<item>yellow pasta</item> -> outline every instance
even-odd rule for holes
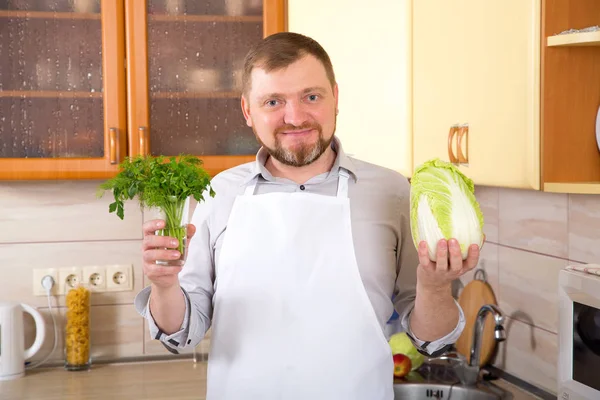
[[[81,286],[69,291],[66,296],[66,304],[67,308],[66,317],[65,340],[66,361],[70,365],[85,365],[89,363],[90,341],[90,292],[85,287]]]

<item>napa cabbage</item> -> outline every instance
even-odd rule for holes
[[[411,180],[410,203],[410,215],[411,233],[414,244],[417,248],[420,241],[426,241],[430,259],[435,262],[438,240],[455,238],[459,243],[463,260],[467,257],[469,245],[476,244],[482,247],[484,238],[483,231],[484,220],[479,204],[475,198],[473,182],[454,165],[436,158],[425,162],[416,168]]]

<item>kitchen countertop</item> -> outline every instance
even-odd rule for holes
[[[56,400],[75,400],[88,399],[92,400],[121,399],[173,399],[184,400],[188,399],[205,400],[207,363],[203,362],[194,363],[190,358],[183,360],[153,361],[135,363],[97,364],[87,371],[67,371],[62,368],[37,368],[27,372],[24,378],[8,381],[0,381],[0,397],[4,400],[22,400],[33,399]],[[512,393],[515,400],[539,399],[537,397],[500,378],[493,383]]]

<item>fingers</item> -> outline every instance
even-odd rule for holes
[[[175,238],[167,236],[160,236],[152,234],[144,235],[143,244],[143,251],[145,251],[157,248],[176,248],[178,245],[178,240]]]
[[[434,270],[435,268],[435,264],[430,260],[429,255],[427,244],[424,240],[419,243],[418,249],[418,253],[419,263],[423,268],[430,270]]]
[[[466,260],[464,260],[462,267],[465,272],[467,272],[472,269],[475,268],[478,263],[480,255],[480,248],[476,244],[472,244],[469,248],[468,254]]]
[[[187,234],[188,240],[192,238],[194,235],[196,231],[196,229],[195,225],[194,225],[190,223],[190,224],[187,225]]]
[[[437,244],[436,265],[436,271],[447,271],[448,267],[448,243],[445,239],[441,239]]]
[[[456,239],[450,239],[448,242],[449,250],[450,270],[454,272],[459,272],[463,267],[463,262],[462,255],[459,243]]]
[[[179,251],[175,250],[154,249],[150,249],[143,252],[143,259],[145,263],[154,264],[158,260],[173,260],[178,259],[181,255]]]
[[[160,219],[155,219],[147,221],[143,225],[143,234],[145,235],[154,234],[155,231],[164,227],[165,223],[165,221]]]

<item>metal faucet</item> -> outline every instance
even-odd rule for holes
[[[469,366],[479,367],[479,360],[480,356],[482,339],[481,339],[483,332],[485,318],[488,312],[491,312],[494,316],[496,326],[495,327],[494,336],[496,341],[500,342],[506,339],[505,331],[503,326],[504,318],[500,309],[496,306],[492,304],[488,304],[482,306],[478,312],[476,319],[473,335],[472,346],[470,352]]]
[[[481,307],[477,315],[473,335],[472,346],[470,352],[470,359],[468,363],[465,357],[459,353],[446,354],[435,358],[437,360],[445,360],[459,362],[453,368],[462,384],[470,386],[476,385],[479,377],[480,367],[479,362],[484,324],[487,313],[493,313],[496,325],[494,335],[496,341],[504,341],[506,337],[505,331],[503,326],[504,320],[502,313],[498,307],[492,304],[488,304]]]

